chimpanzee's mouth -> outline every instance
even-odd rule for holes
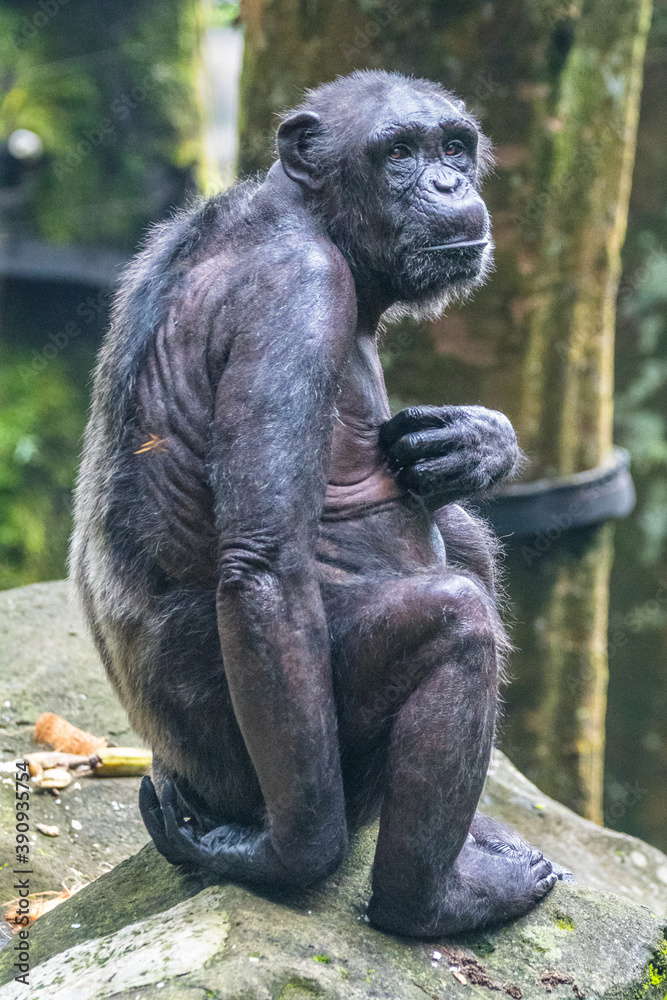
[[[474,248],[482,248],[488,245],[490,239],[486,238],[481,238],[476,240],[462,241],[457,241],[438,245],[422,247],[418,250],[412,252],[419,253],[443,250],[452,250]]]

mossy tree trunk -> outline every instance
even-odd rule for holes
[[[579,0],[468,2],[344,0],[335,6],[319,0],[245,0],[246,50],[242,87],[241,170],[250,171],[270,163],[274,114],[296,100],[301,89],[357,68],[388,68],[435,78],[467,99],[496,145],[498,168],[486,187],[497,244],[497,272],[473,302],[426,328],[405,323],[389,332],[385,346],[386,379],[396,402],[479,402],[503,409],[513,420],[531,463],[526,476],[562,475],[598,466],[610,456],[612,436],[614,310],[632,172],[644,49],[650,18],[651,0]],[[612,535],[608,526],[568,542],[557,524],[548,537],[508,558],[518,651],[511,662],[519,693],[529,693],[528,704],[517,705],[505,727],[510,751],[542,786],[591,819],[601,819],[606,673],[606,630]]]
[[[667,210],[667,0],[656,0],[646,56],[636,158],[619,295],[616,366],[616,433],[618,442],[631,450],[638,503],[634,515],[619,524],[615,534],[615,558],[611,584],[610,627],[610,706],[608,726],[616,738],[607,745],[605,819],[667,850],[667,672],[664,667],[667,637]]]
[[[200,0],[59,0],[0,1],[0,148],[5,168],[0,201],[0,228],[5,234],[31,236],[58,243],[98,244],[132,250],[150,222],[162,217],[193,189],[200,148],[200,129],[196,93]],[[26,161],[13,164],[5,143],[19,129],[28,129],[41,139],[44,154],[33,165]]]

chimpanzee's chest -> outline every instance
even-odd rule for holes
[[[401,572],[440,565],[444,559],[442,540],[432,518],[418,499],[399,487],[379,443],[379,429],[391,414],[375,340],[362,337],[350,359],[341,388],[333,431],[328,481],[320,526],[318,558],[324,577],[341,580],[349,574],[363,574],[386,570]]]
[[[323,516],[324,520],[353,516],[398,498],[401,494],[379,445],[379,431],[382,424],[391,416],[381,368],[374,339],[364,336],[356,341],[342,381],[333,430],[327,488]]]

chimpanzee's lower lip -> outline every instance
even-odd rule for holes
[[[453,242],[439,245],[423,247],[413,252],[416,253],[428,252],[440,250],[446,250],[482,247],[486,246],[489,242],[488,237],[475,240]]]

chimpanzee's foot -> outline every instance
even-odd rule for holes
[[[144,822],[157,850],[172,864],[230,878],[242,877],[244,870],[243,860],[261,837],[260,831],[249,831],[237,824],[217,825],[200,800],[196,806],[173,779],[161,775],[159,798],[151,778],[147,774],[142,780],[139,792],[139,805]]]
[[[482,813],[477,812],[474,816],[470,831],[470,836],[479,847],[492,853],[506,855],[520,854],[529,852],[536,861],[543,857],[542,853],[529,845],[520,837],[518,833],[497,820]],[[558,879],[567,882],[574,883],[575,879],[571,871],[552,861],[551,866]]]
[[[421,895],[417,884],[409,898],[397,898],[389,887],[391,882],[384,882],[382,891],[377,888],[370,902],[368,913],[371,923],[380,929],[398,934],[421,937],[438,937],[454,935],[502,923],[517,918],[530,910],[554,887],[559,877],[548,860],[527,845],[520,847],[513,843],[509,851],[497,851],[479,845],[469,836],[449,875],[433,879],[430,898]]]
[[[304,851],[293,861],[277,851],[268,830],[243,826],[237,823],[217,823],[200,798],[184,792],[170,777],[162,777],[159,796],[150,777],[144,776],[140,788],[139,801],[142,817],[157,849],[170,863],[204,871],[207,875],[259,886],[293,889],[305,888],[327,877],[340,864],[340,855],[318,849],[314,861]]]
[[[199,867],[202,863],[196,852],[197,842],[207,833],[217,826],[215,820],[209,815],[203,802],[186,799],[184,795],[170,778],[161,778],[162,802],[158,796],[152,780],[147,774],[142,780],[139,793],[139,806],[143,821],[157,849],[171,864]]]

